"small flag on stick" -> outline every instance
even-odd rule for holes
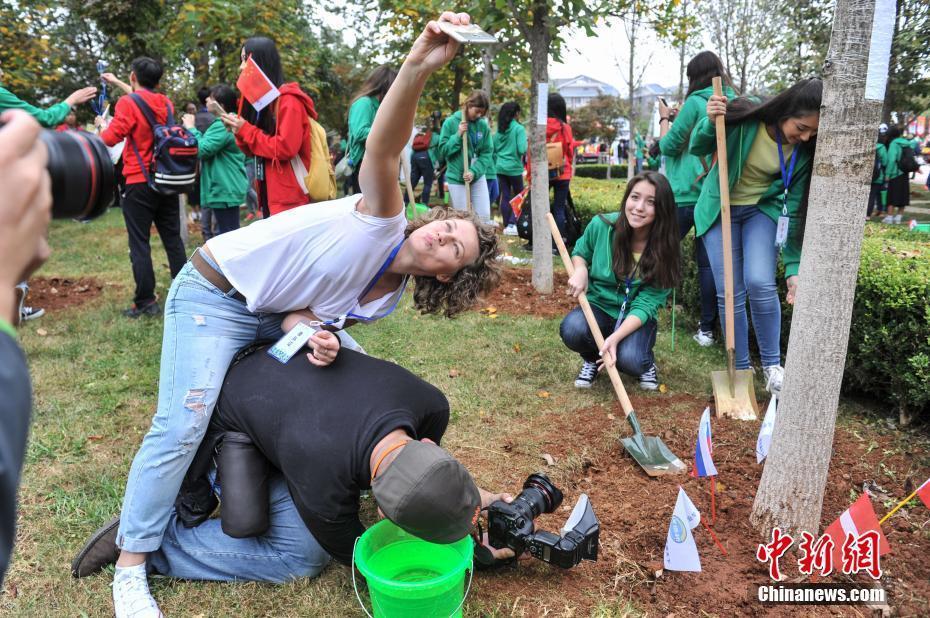
[[[756,447],[757,463],[761,464],[766,459],[770,444],[773,432],[776,415],[777,404],[777,400],[774,395],[770,400],[760,430]]]
[[[930,508],[930,478],[917,489],[917,495],[927,508]]]
[[[700,559],[692,531],[700,522],[700,514],[682,488],[679,485],[679,492],[669,527],[664,554],[664,568],[669,570],[699,572],[701,571]]]
[[[519,219],[522,213],[523,204],[527,196],[530,187],[525,187],[522,191],[512,198],[509,202],[513,212],[515,219]]]
[[[698,477],[717,476],[717,470],[712,459],[713,448],[712,443],[712,434],[710,420],[710,411],[708,406],[704,411],[700,420],[698,437],[695,452],[695,466],[691,476]]]
[[[246,61],[246,65],[240,74],[236,84],[243,97],[248,100],[256,111],[261,111],[276,99],[280,94],[277,88],[265,74],[250,55]]]
[[[855,540],[866,532],[875,531],[878,535],[878,554],[882,555],[890,551],[890,545],[882,532],[870,498],[865,492],[825,530],[824,534],[830,537],[834,542],[833,551],[835,564],[842,565],[843,547],[847,538],[847,534],[851,534]]]

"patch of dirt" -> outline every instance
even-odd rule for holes
[[[541,607],[555,609],[564,604],[587,610],[608,598],[627,597],[654,616],[691,616],[706,612],[722,616],[867,615],[871,612],[863,606],[764,606],[753,597],[756,585],[770,582],[767,565],[757,561],[754,554],[761,539],[748,521],[762,469],[755,461],[755,445],[759,423],[713,418],[714,460],[718,470],[715,533],[729,554],[725,558],[701,525],[694,532],[702,564],[703,573],[655,572],[662,569],[666,534],[680,483],[707,522],[711,523],[709,480],[682,475],[650,479],[625,452],[617,438],[631,433],[618,404],[591,407],[568,414],[547,413],[490,447],[505,453],[530,455],[566,495],[558,512],[537,519],[539,529],[558,531],[581,492],[587,493],[601,524],[599,557],[596,563],[585,562],[567,572],[533,560],[495,574],[478,574],[475,585],[481,597],[523,599],[523,613],[536,616]],[[912,444],[912,436],[882,430],[863,424],[837,430],[823,508],[822,527],[828,526],[852,503],[866,481],[876,481],[889,495],[889,499],[901,498],[930,475],[930,465],[922,446]],[[919,503],[904,514],[899,513],[882,527],[893,549],[881,559],[884,574],[880,582],[888,594],[893,616],[924,616],[930,600],[930,513]],[[708,402],[685,394],[632,398],[645,434],[659,436],[691,469],[699,417]],[[786,554],[780,561],[783,573],[797,577],[796,556]],[[829,576],[818,581],[841,583],[853,581],[868,585],[869,577]],[[890,508],[878,499],[872,499],[880,519]],[[556,465],[547,466],[539,454],[550,454]],[[462,452],[466,461],[483,457]]]
[[[487,307],[493,307],[500,313],[515,315],[529,315],[546,318],[562,317],[577,305],[577,301],[566,294],[567,274],[559,271],[554,272],[553,293],[548,295],[542,295],[535,290],[532,284],[532,270],[525,268],[504,268],[500,285],[486,298],[484,306],[479,306],[479,310],[487,310]]]
[[[26,305],[44,309],[48,312],[59,311],[65,309],[82,305],[101,295],[104,284],[91,277],[74,279],[53,277],[33,277],[28,280],[29,290],[25,303]]]

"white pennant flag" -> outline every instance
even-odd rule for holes
[[[681,487],[679,485],[679,493],[669,527],[664,555],[664,568],[668,570],[700,572],[701,568],[699,556],[694,538],[691,532],[700,522],[700,514]]]
[[[773,432],[776,416],[777,401],[775,396],[772,396],[768,405],[759,434],[756,447],[757,463],[761,463],[767,456]]]

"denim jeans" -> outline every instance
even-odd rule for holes
[[[490,202],[487,183],[483,175],[479,178],[475,178],[470,184],[470,189],[471,205],[474,212],[484,224],[491,222],[490,206]],[[449,183],[449,192],[453,208],[457,210],[463,211],[467,210],[466,191],[466,185],[462,184]]]
[[[421,196],[421,203],[425,205],[429,205],[429,198],[434,178],[434,171],[433,164],[428,151],[413,151],[411,157],[411,186],[415,189],[422,177],[424,184]],[[405,198],[407,197],[405,192]]]
[[[637,378],[650,369],[655,360],[653,350],[655,344],[657,331],[657,322],[651,318],[617,345],[617,368],[622,372]],[[596,362],[600,357],[599,350],[580,307],[576,307],[564,318],[560,326],[560,336],[567,347],[580,354],[586,362]],[[605,338],[615,330],[616,319],[592,304],[591,308],[599,327]]]
[[[704,244],[703,238],[697,237],[695,241],[695,254],[698,270],[698,277],[700,293],[700,330],[704,332],[712,332],[717,319],[717,307],[716,288],[713,274]],[[690,206],[681,206],[677,208],[678,225],[681,239],[685,237],[694,225],[694,205]]]
[[[283,314],[251,313],[245,303],[233,298],[234,290],[225,294],[211,284],[188,262],[175,279],[166,298],[157,408],[150,428],[133,460],[123,501],[117,543],[124,550],[135,552],[152,552],[160,547],[174,501],[184,476],[204,436],[229,364],[237,351],[253,341],[264,338],[280,339]]]
[[[504,227],[511,224],[516,224],[516,218],[510,205],[511,199],[521,192],[524,187],[522,175],[511,176],[505,175],[498,175],[498,180],[500,188],[500,210],[502,215]]]
[[[495,204],[500,196],[500,188],[497,176],[492,177],[488,177],[486,181],[487,181],[489,197],[489,201],[491,205]]]
[[[269,483],[270,515],[270,527],[261,537],[233,538],[222,532],[221,519],[213,518],[193,528],[186,528],[172,510],[161,546],[149,556],[149,564],[160,574],[183,579],[223,581],[253,581],[281,583],[296,579],[316,577],[329,562],[330,557],[311,534],[298,513],[283,476],[275,474]]]
[[[550,180],[549,185],[553,190],[553,198],[550,209],[563,239],[567,239],[567,213],[566,208],[570,187],[570,180]]]
[[[775,272],[778,249],[775,245],[776,223],[755,206],[733,206],[731,210],[733,272],[735,363],[737,369],[748,369],[750,365],[748,342],[748,322],[746,312],[746,299],[748,294],[752,315],[752,320],[763,366],[780,365],[780,342],[781,308],[775,280]],[[721,222],[719,218],[703,237],[716,284],[718,309],[722,325],[725,330],[723,255]]]

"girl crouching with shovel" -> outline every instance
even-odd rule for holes
[[[585,291],[601,331],[609,334],[600,350],[579,306],[574,309],[561,321],[560,334],[566,346],[581,355],[583,363],[575,382],[577,388],[589,388],[597,377],[599,359],[603,356],[604,362],[617,365],[622,372],[638,378],[641,389],[652,390],[658,389],[658,377],[653,350],[657,331],[657,312],[680,281],[680,264],[676,206],[671,188],[666,178],[657,172],[642,172],[628,182],[619,213],[595,216],[575,245],[571,258],[574,270],[568,281],[568,293],[576,298]]]

